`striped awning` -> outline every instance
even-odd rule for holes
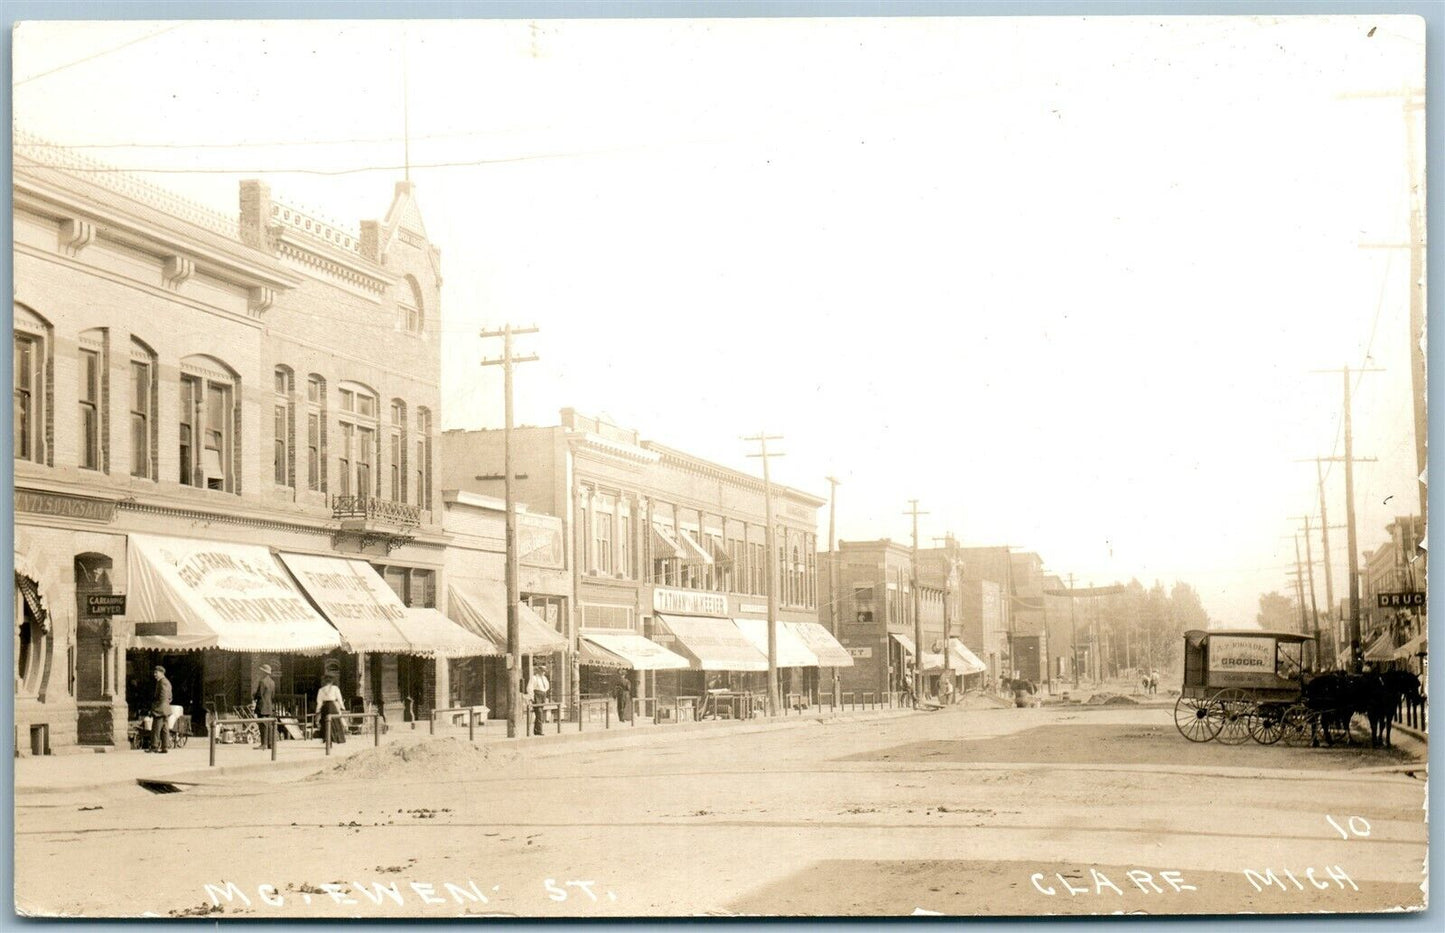
[[[583,666],[597,667],[620,670],[630,669],[631,665],[626,661],[587,639],[584,634],[579,643],[578,663]]]
[[[622,660],[625,666],[637,670],[672,670],[689,668],[689,663],[687,659],[634,632],[583,632],[581,637],[583,646],[599,649],[609,655]]]
[[[652,542],[655,559],[686,559],[688,554],[678,542],[671,531],[653,521],[652,526]]]
[[[712,565],[714,561],[712,555],[700,545],[692,533],[685,529],[679,529],[677,539],[681,544],[684,551],[688,552],[687,556],[683,558],[685,562]]]

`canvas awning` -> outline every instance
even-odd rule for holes
[[[507,642],[507,620],[505,595],[498,591],[498,584],[481,581],[458,582],[448,586],[448,616],[474,634],[502,648],[504,653]],[[546,623],[526,603],[519,603],[517,609],[519,631],[520,653],[524,655],[549,654],[565,650],[568,645],[567,639]]]
[[[949,642],[948,668],[954,675],[967,675],[985,672],[986,667],[958,638],[952,637]],[[943,654],[925,653],[925,671],[930,673],[943,671]]]
[[[703,670],[734,671],[766,671],[768,667],[766,654],[760,654],[733,621],[726,618],[683,616],[656,614],[656,620],[674,636],[678,645],[689,658],[691,667]]]
[[[785,624],[795,632],[812,653],[817,656],[821,667],[848,667],[854,664],[853,658],[846,648],[840,644],[824,626],[816,622],[790,622]]]
[[[1420,634],[1395,651],[1395,659],[1407,659],[1414,658],[1420,654],[1428,654],[1428,634]]]
[[[406,609],[406,617],[399,625],[414,647],[413,653],[444,658],[454,658],[488,656],[499,656],[505,653],[504,649],[462,627],[434,608],[410,607]]]
[[[652,526],[653,559],[688,559],[688,553],[673,535],[672,531],[654,522]]]
[[[280,558],[302,589],[341,635],[343,647],[350,652],[407,654],[420,653],[398,625],[406,616],[406,608],[390,587],[366,561],[336,557],[281,553]]]
[[[778,622],[776,628],[776,663],[778,667],[796,668],[821,666],[819,659],[806,645],[795,631],[782,622]],[[759,652],[766,658],[768,647],[767,620],[740,618],[733,620],[737,626]]]
[[[889,633],[891,638],[902,646],[907,655],[911,657],[915,655],[916,651],[914,643],[911,637],[896,633]]]
[[[629,632],[582,632],[583,645],[592,644],[623,660],[633,670],[665,670],[684,669],[690,666],[687,659],[640,635]]]
[[[1363,657],[1365,661],[1382,661],[1391,660],[1396,656],[1392,638],[1389,632],[1385,632],[1374,640],[1365,651]]]
[[[712,555],[702,547],[690,531],[678,528],[677,539],[687,553],[683,558],[684,562],[705,564],[710,565],[714,563]]]
[[[587,640],[585,635],[579,642],[578,659],[580,665],[606,668],[618,670],[626,670],[631,669],[631,665],[624,659]]]
[[[128,595],[127,618],[137,624],[133,648],[179,651],[210,648],[250,652],[320,653],[341,647],[340,635],[308,602],[268,549],[260,546],[133,534],[128,536]]]

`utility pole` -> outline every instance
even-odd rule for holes
[[[1321,511],[1322,557],[1324,566],[1327,607],[1327,617],[1333,619],[1333,615],[1336,611],[1332,578],[1332,569],[1330,560],[1328,531],[1330,530],[1327,515],[1323,473],[1320,458],[1315,458]],[[1334,630],[1332,621],[1332,647],[1337,657],[1337,649],[1333,644],[1333,636]],[[1331,668],[1338,658],[1331,657]]]
[[[1358,674],[1362,665],[1358,552],[1353,491],[1353,465],[1356,461],[1353,455],[1350,373],[1352,369],[1347,365],[1340,368],[1343,388],[1343,426],[1346,512],[1347,546],[1349,553],[1349,579],[1351,671]],[[1357,373],[1384,371],[1377,368],[1360,368]],[[1315,372],[1333,372],[1330,370],[1321,370]]]
[[[1318,661],[1320,649],[1322,649],[1321,632],[1313,571],[1312,545],[1310,527],[1310,515],[1296,516],[1304,522],[1305,564],[1308,582],[1312,626],[1315,643],[1316,660]]]
[[[918,580],[918,517],[929,513],[918,511],[918,500],[913,498],[910,502],[910,511],[903,514],[912,516],[912,542],[910,575],[911,581],[915,652],[913,675],[914,704],[923,696],[923,676],[922,672],[923,650],[923,643],[920,596]]]
[[[946,562],[946,570],[944,574],[942,677],[951,683],[952,674],[951,667],[951,644],[950,639],[952,604],[956,574],[956,543],[951,531],[941,539],[934,538],[935,543],[942,540],[947,551]]]
[[[1309,630],[1304,598],[1304,571],[1301,565],[1299,538],[1298,534],[1294,534],[1294,541],[1296,556],[1296,584],[1301,621],[1300,628],[1300,634],[1307,634]]]
[[[1077,637],[1075,617],[1075,598],[1072,594],[1074,587],[1074,574],[1069,572],[1069,587],[1071,592],[1070,603],[1072,686],[1075,691],[1079,688],[1079,665],[1077,649]]]
[[[829,557],[829,613],[831,633],[836,641],[838,638],[838,606],[840,597],[838,591],[837,560],[835,544],[836,490],[841,481],[829,475],[826,479],[830,484],[829,531],[828,553]],[[833,708],[841,708],[841,690],[839,669],[835,666],[832,670]]]
[[[505,579],[507,606],[507,652],[508,685],[506,690],[507,734],[510,739],[525,733],[524,706],[519,700],[522,688],[520,680],[521,664],[518,604],[518,563],[511,438],[513,427],[513,371],[515,365],[538,360],[535,354],[522,357],[513,355],[513,338],[519,335],[537,333],[538,327],[518,328],[506,323],[500,330],[480,332],[483,339],[501,337],[503,341],[502,357],[494,359],[482,359],[481,366],[502,365],[504,373],[504,458],[503,468],[505,504]]]
[[[767,450],[767,442],[771,440],[782,440],[781,436],[767,435],[765,431],[757,435],[741,438],[748,442],[756,442],[760,445],[758,453],[747,454],[751,457],[759,457],[762,461],[765,492],[765,546],[768,552],[767,564],[769,568],[766,575],[768,668],[767,687],[767,714],[771,717],[777,715],[780,705],[777,660],[777,585],[776,580],[780,562],[776,553],[770,473],[770,458],[784,456],[784,454]]]

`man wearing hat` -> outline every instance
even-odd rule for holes
[[[275,684],[271,677],[272,668],[264,663],[260,668],[261,677],[255,689],[253,699],[256,711],[255,715],[259,718],[268,718],[274,715],[274,702]],[[260,723],[261,742],[259,748],[270,749],[275,740],[275,723]]]
[[[151,708],[152,732],[150,746],[145,750],[149,752],[168,753],[169,736],[167,728],[167,719],[171,712],[172,694],[172,686],[166,676],[164,667],[157,665],[153,671],[156,684]]]

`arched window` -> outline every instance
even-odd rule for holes
[[[109,451],[108,410],[109,387],[108,382],[108,331],[102,327],[81,332],[78,337],[77,365],[78,385],[77,399],[78,409],[78,465],[84,469],[108,472]]]
[[[425,325],[425,307],[421,288],[414,276],[408,275],[404,277],[410,294],[401,299],[399,312],[401,328],[407,333],[418,334],[422,333]]]
[[[327,492],[327,480],[325,467],[327,452],[327,424],[326,420],[327,400],[326,380],[313,372],[307,378],[307,432],[306,436],[307,452],[307,488],[312,491]]]
[[[424,510],[430,510],[432,501],[431,468],[432,455],[431,414],[428,408],[418,407],[416,418],[417,435],[415,472],[416,476],[415,487],[418,505]]]
[[[197,355],[181,359],[179,422],[179,440],[180,482],[185,485],[240,494],[239,466],[241,454],[239,425],[240,415],[241,381],[233,369],[213,357]]]
[[[338,417],[340,432],[338,447],[339,495],[365,497],[376,495],[379,478],[375,469],[378,447],[378,398],[374,391],[358,383],[344,382],[338,386],[339,400]]]
[[[393,502],[407,503],[407,438],[406,405],[403,400],[394,398],[390,404],[390,421],[388,431],[388,455],[389,497]]]
[[[130,419],[131,476],[155,480],[158,451],[156,414],[158,390],[157,377],[158,373],[157,358],[153,350],[133,337],[130,344],[130,368],[129,391]]]
[[[14,458],[43,464],[52,464],[51,454],[53,381],[53,331],[49,322],[23,305],[16,303],[13,307],[14,356],[13,377],[14,400],[13,439]]]
[[[295,422],[294,399],[294,373],[289,367],[282,365],[274,369],[273,434],[274,440],[273,463],[275,485],[292,488],[295,484],[295,459],[294,440]]]

